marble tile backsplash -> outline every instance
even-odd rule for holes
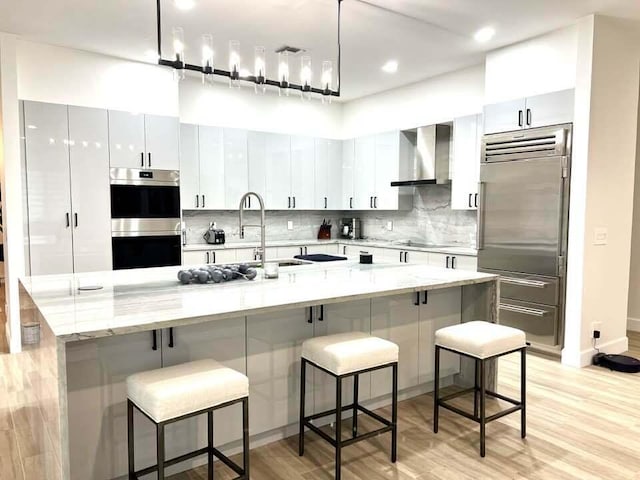
[[[431,185],[415,189],[414,198],[414,208],[410,211],[329,211],[325,212],[307,211],[267,211],[267,240],[307,240],[317,238],[318,229],[324,219],[332,221],[332,238],[338,238],[339,218],[353,216],[361,219],[363,237],[367,239],[391,241],[411,240],[411,242],[446,245],[475,246],[476,224],[476,211],[453,211],[450,207],[451,190],[449,185]],[[215,221],[218,228],[224,229],[228,243],[241,241],[239,237],[238,210],[232,211],[211,211],[207,212],[189,211],[183,213],[188,244],[205,243],[203,235],[211,222]],[[259,241],[259,228],[246,228],[245,233],[245,241]],[[246,223],[259,224],[260,216],[258,211],[245,211]],[[293,230],[288,230],[287,225],[288,221],[293,222]],[[389,221],[393,222],[393,228],[390,232],[387,227]]]

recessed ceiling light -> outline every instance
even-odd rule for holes
[[[195,1],[193,0],[174,0],[175,5],[178,9],[183,10],[188,10],[192,9],[195,5]]]
[[[145,51],[144,55],[146,60],[150,62],[157,63],[157,62],[159,58],[157,51],[155,51],[151,49],[150,49],[146,51]]]
[[[474,35],[474,39],[479,43],[483,43],[487,42],[493,38],[496,32],[493,27],[483,27],[477,31]]]
[[[382,66],[382,70],[388,73],[396,73],[398,69],[398,62],[395,60],[389,60]]]

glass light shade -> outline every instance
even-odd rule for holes
[[[322,89],[329,92],[332,88],[332,84],[333,70],[331,61],[323,61],[322,66],[322,72],[321,79]]]
[[[301,59],[300,80],[303,87],[310,87],[312,82],[312,61],[310,56],[302,56]]]
[[[214,52],[213,47],[213,36],[210,34],[203,34],[202,37],[202,67],[206,69],[212,69],[213,67]]]
[[[265,47],[261,46],[256,46],[254,52],[255,50],[254,69],[254,76],[257,78],[262,78],[266,77],[266,62]]]
[[[179,62],[184,62],[184,50],[185,46],[184,41],[184,30],[180,27],[174,27],[172,31],[173,45],[175,60]]]
[[[236,40],[229,41],[229,71],[235,76],[239,75],[240,67],[240,42]]]
[[[281,84],[285,85],[289,83],[289,53],[285,51],[285,52],[279,52],[278,80]]]

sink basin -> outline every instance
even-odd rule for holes
[[[309,265],[313,263],[313,262],[303,260],[295,259],[278,259],[274,260],[267,260],[267,263],[277,263],[279,267],[287,267],[296,266]],[[260,266],[262,262],[258,261],[253,262],[247,262],[248,265],[253,266]]]

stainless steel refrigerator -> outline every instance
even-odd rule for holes
[[[564,327],[565,293],[572,127],[568,124],[483,136],[482,148],[478,219],[478,266],[480,271],[500,274],[500,291],[499,318],[501,324],[517,327],[525,331],[528,339],[538,349],[559,353],[562,346]]]

